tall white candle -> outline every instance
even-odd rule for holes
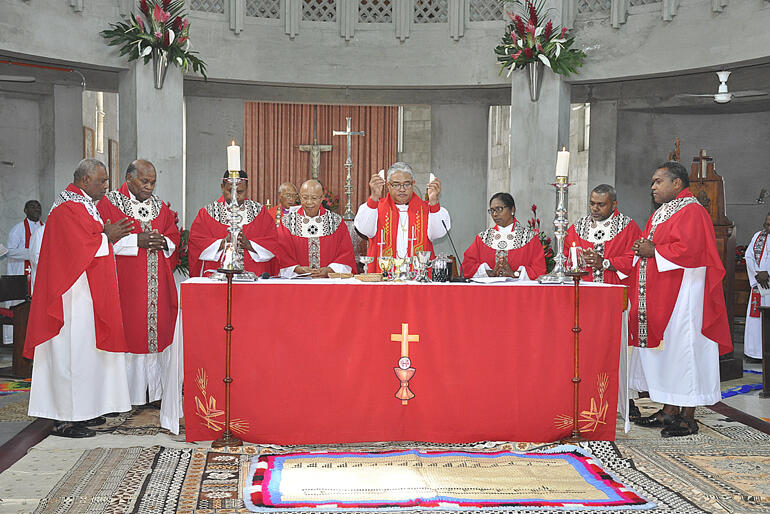
[[[570,249],[571,263],[571,268],[576,270],[579,266],[577,255],[577,249],[576,244],[574,241]]]
[[[409,255],[413,256],[414,255],[413,248],[415,237],[415,226],[412,226],[412,236],[410,242],[410,251]]]
[[[556,173],[556,177],[568,177],[569,163],[570,153],[563,147],[562,151],[559,151],[557,155]]]
[[[384,230],[381,230],[380,237],[380,243],[384,243]],[[380,244],[379,247],[379,257],[382,257],[383,244]]]
[[[227,148],[227,153],[228,171],[241,171],[240,156],[240,148],[233,139],[230,144]]]

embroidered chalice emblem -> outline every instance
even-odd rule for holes
[[[400,387],[395,394],[396,398],[401,400],[403,405],[407,405],[409,400],[416,396],[409,388],[409,382],[416,371],[414,367],[411,367],[411,361],[409,357],[409,342],[419,342],[419,335],[413,335],[409,334],[409,330],[408,323],[402,323],[402,332],[397,334],[391,334],[391,341],[401,342],[401,356],[398,362],[398,367],[393,368],[396,375],[400,383]]]

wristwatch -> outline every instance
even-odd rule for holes
[[[605,258],[602,262],[602,267],[604,270],[608,270],[610,268],[611,264],[610,260]]]

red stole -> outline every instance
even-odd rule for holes
[[[376,273],[381,272],[377,259],[380,254],[378,243],[381,242],[381,233],[385,244],[382,248],[382,256],[394,256],[397,252],[397,240],[399,225],[400,212],[388,192],[385,198],[379,200],[377,205],[378,217],[377,230],[373,238],[369,239],[367,255],[376,259],[369,265],[369,271]],[[436,212],[440,209],[440,205],[431,206],[413,193],[408,205],[408,216],[409,222],[407,230],[407,237],[411,238],[412,233],[411,228],[415,227],[415,239],[412,243],[412,253],[416,255],[417,251],[431,251],[431,258],[434,258],[433,246],[427,234],[429,212]],[[409,244],[407,244],[407,252],[409,252]],[[366,203],[371,204],[371,199]]]
[[[162,250],[149,252],[144,248],[138,248],[137,256],[119,255],[115,257],[126,340],[130,353],[140,354],[161,352],[170,345],[173,339],[178,308],[177,293],[173,275],[176,259],[174,253],[170,258],[166,258]],[[170,239],[177,248],[180,244],[180,235],[173,213],[167,205],[159,200],[155,199],[160,208],[156,217],[150,221],[143,223],[124,212],[130,208],[123,205],[123,200],[131,197],[126,183],[122,183],[117,192],[108,193],[97,205],[102,219],[115,223],[122,219],[127,218],[132,221],[132,234],[153,230]]]
[[[62,297],[85,271],[93,304],[96,344],[97,349],[115,352],[124,352],[128,350],[124,337],[114,256],[109,244],[109,254],[103,257],[94,257],[102,242],[103,226],[88,211],[84,205],[76,201],[65,201],[53,209],[48,217],[46,230],[43,237],[36,275],[36,286],[32,299],[24,350],[24,357],[33,358],[34,348],[58,335],[64,324]],[[66,190],[82,197],[82,191],[71,183]]]
[[[685,268],[706,267],[702,328],[702,334],[719,345],[719,355],[732,351],[732,343],[727,318],[722,281],[725,271],[717,251],[713,225],[707,211],[696,202],[682,207],[666,220],[654,226],[655,213],[649,219],[641,237],[648,238],[654,227],[653,240],[656,252],[666,259]],[[646,273],[642,268],[642,258],[638,260],[633,270],[630,295],[631,301],[631,311],[629,319],[630,345],[652,348],[659,346],[678,297],[684,270],[679,269],[663,272],[658,271],[655,256],[646,259]],[[677,199],[693,198],[688,188],[677,195]],[[640,334],[640,326],[646,324],[646,346]],[[645,289],[640,289],[640,281],[645,278]],[[660,208],[665,209],[668,203]]]
[[[761,264],[762,257],[766,246],[767,234],[760,233],[755,241],[752,249],[748,249],[745,251],[753,251],[757,265]],[[761,294],[756,290],[752,290],[750,297],[750,307],[749,316],[755,318],[759,318],[761,315],[759,308],[761,304]]]

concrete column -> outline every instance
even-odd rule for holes
[[[83,156],[82,87],[76,86],[54,85],[53,101],[54,121],[54,155],[53,162],[54,168],[53,193],[54,197],[72,182],[74,169]]]
[[[511,151],[510,188],[518,207],[519,218],[525,223],[528,218],[528,209],[531,204],[536,204],[543,229],[552,237],[554,229],[552,223],[555,206],[555,189],[550,185],[555,179],[557,151],[563,147],[569,147],[570,94],[568,85],[562,80],[560,75],[555,74],[545,67],[541,92],[538,102],[531,102],[526,70],[518,70],[512,73],[511,122]]]
[[[486,197],[488,112],[489,106],[484,104],[455,105],[431,105],[431,157],[433,172],[442,182],[441,204],[450,212],[452,223],[451,233],[461,260],[463,253],[472,242],[476,234],[486,227],[487,207]],[[436,253],[452,253],[452,249],[446,237],[434,245]]]
[[[163,200],[171,203],[172,209],[182,214],[184,197],[183,166],[183,134],[185,129],[183,122],[183,109],[184,105],[182,71],[176,66],[170,63],[163,88],[159,90],[154,88],[152,62],[145,66],[142,61],[130,63],[129,70],[121,73],[119,84],[119,122],[121,182],[125,170],[129,163],[138,158],[147,159],[155,165],[157,172],[156,194]]]
[[[599,184],[606,183],[614,186],[616,179],[616,168],[618,129],[618,101],[600,101],[591,103],[591,113],[588,168],[588,186],[589,190]]]

